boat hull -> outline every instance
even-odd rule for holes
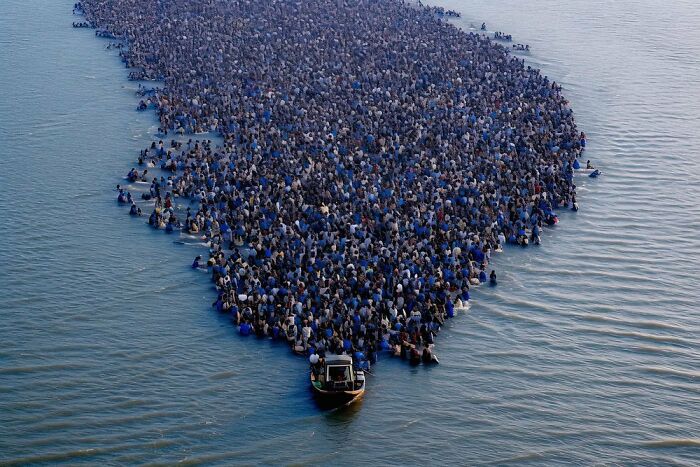
[[[348,405],[360,399],[363,395],[365,391],[364,383],[360,389],[349,391],[331,391],[322,389],[317,387],[312,383],[311,387],[315,398],[319,405],[325,408],[333,408]]]

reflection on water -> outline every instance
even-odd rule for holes
[[[325,417],[328,427],[342,427],[343,425],[347,425],[353,422],[361,411],[364,396],[359,398],[351,403],[336,407],[325,405],[320,401],[316,400],[318,407],[325,411]]]

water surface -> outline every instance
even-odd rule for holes
[[[126,81],[127,71],[91,30],[72,29],[71,1],[5,0],[0,6],[0,129],[3,169],[0,173],[0,319],[0,462],[127,463],[264,463],[511,464],[596,463],[697,465],[700,461],[700,297],[699,286],[700,170],[700,11],[691,0],[586,1],[444,0],[440,4],[461,11],[460,27],[486,22],[490,31],[503,31],[532,46],[527,61],[563,85],[590,144],[586,154],[605,174],[599,179],[578,178],[580,212],[563,214],[559,226],[546,230],[541,247],[510,248],[496,260],[500,286],[476,291],[471,311],[452,320],[438,338],[439,366],[410,368],[402,361],[385,358],[376,366],[363,403],[343,412],[320,412],[309,397],[305,361],[268,340],[244,339],[209,307],[215,297],[206,276],[187,268],[198,247],[173,244],[177,237],[154,232],[116,205],[114,191],[158,126],[152,113],[136,113],[136,84]]]

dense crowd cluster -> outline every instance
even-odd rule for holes
[[[173,172],[167,179],[155,179],[134,168],[128,178],[152,181],[147,199],[154,204],[150,225],[204,235],[212,248],[208,264],[219,292],[215,307],[222,312],[232,313],[243,334],[254,333],[288,339],[296,352],[344,352],[372,360],[379,349],[406,352],[416,359],[429,354],[435,332],[456,307],[469,299],[469,285],[486,281],[490,255],[506,243],[538,242],[542,226],[557,223],[555,208],[576,208],[573,164],[585,146],[560,87],[484,35],[461,31],[427,8],[395,0],[83,0],[79,6],[91,24],[128,44],[120,52],[134,79],[162,79],[163,89],[144,91],[140,109],[155,107],[163,134],[217,132],[225,138],[219,148],[204,141],[155,143],[142,152],[141,160]],[[179,218],[173,208],[173,197],[198,201]]]

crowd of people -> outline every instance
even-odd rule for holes
[[[495,31],[497,32],[494,32],[494,39],[499,40],[505,41],[509,42],[512,41],[512,36],[511,34],[507,34],[499,31]]]
[[[462,15],[457,11],[450,9],[446,9],[442,7],[436,6],[429,6],[425,5],[419,0],[418,1],[418,6],[434,14],[439,17],[445,17],[458,18]]]
[[[494,40],[498,40],[508,42],[512,42],[512,35],[498,31],[494,33]],[[517,51],[530,51],[529,45],[517,43],[512,45],[512,48]]]
[[[196,259],[192,267],[209,269],[219,294],[213,307],[231,315],[242,333],[285,338],[297,353],[349,353],[373,361],[381,349],[425,361],[443,321],[468,302],[470,285],[496,281],[496,272],[488,273],[491,254],[507,244],[539,243],[542,227],[557,223],[556,209],[576,207],[572,165],[586,145],[560,87],[484,35],[464,32],[436,16],[432,10],[398,0],[200,0],[83,0],[77,7],[91,23],[128,44],[119,51],[134,80],[162,79],[162,89],[142,90],[140,108],[156,108],[162,135],[212,132],[224,136],[219,147],[205,140],[155,142],[141,153],[139,163],[168,171],[160,179],[134,167],[127,178],[151,184],[142,199],[153,204],[150,225],[203,237],[211,248],[208,260]],[[186,213],[176,214],[174,199],[191,201]],[[121,202],[136,204],[122,187]]]

